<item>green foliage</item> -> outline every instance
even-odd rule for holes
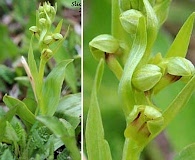
[[[47,77],[44,83],[42,93],[41,105],[40,104],[42,114],[51,115],[51,116],[55,113],[58,103],[60,99],[61,89],[62,84],[64,80],[65,75],[65,71],[66,67],[72,60],[65,60],[67,61],[63,61],[55,67],[52,71]],[[52,89],[52,93],[51,91]]]
[[[63,20],[59,21],[55,29],[53,23],[54,22],[57,10],[57,3],[54,8],[49,2],[45,2],[39,5],[36,16],[36,25],[35,22],[35,14],[28,14],[32,11],[34,12],[36,4],[35,0],[30,3],[20,3],[22,2],[17,0],[13,2],[16,6],[13,11],[15,14],[15,20],[20,23],[20,25],[27,29],[31,23],[30,30],[32,35],[30,40],[29,32],[24,34],[24,42],[19,50],[22,52],[28,52],[28,61],[23,56],[20,60],[19,63],[13,64],[12,68],[5,67],[4,65],[0,65],[0,84],[11,85],[14,83],[18,83],[17,85],[19,92],[23,92],[22,97],[16,96],[17,97],[8,96],[7,94],[3,96],[4,108],[9,111],[4,111],[1,106],[0,115],[0,159],[37,159],[35,160],[43,159],[54,160],[59,154],[58,150],[62,147],[64,151],[61,155],[65,160],[69,157],[76,160],[80,160],[80,153],[74,131],[81,132],[80,126],[81,102],[81,94],[79,93],[77,81],[79,74],[77,76],[75,70],[79,68],[80,63],[74,64],[71,69],[66,67],[74,60],[70,58],[74,56],[66,52],[66,56],[61,48],[67,41],[70,26],[66,31],[64,36],[60,33],[64,30]],[[64,86],[71,87],[71,92],[76,93],[69,96],[68,93],[63,94]],[[29,15],[29,22],[27,25],[25,19],[23,18],[25,15]],[[2,29],[3,32],[3,36],[8,37],[7,30]],[[71,77],[68,84],[65,83],[66,77],[71,75]],[[24,77],[24,71],[20,68],[22,64],[28,77]],[[50,123],[40,123],[46,117],[50,118],[45,120]],[[5,43],[9,49],[15,48]],[[7,92],[7,86],[4,87],[4,92]],[[61,59],[54,58],[57,54]],[[15,52],[17,53],[18,49],[16,46]],[[73,70],[76,74],[71,74]],[[69,69],[71,70],[69,72],[65,71]],[[64,130],[67,133],[64,135]],[[38,119],[42,117],[40,121]],[[76,56],[77,52],[74,53]],[[55,131],[62,130],[59,132]]]
[[[79,93],[75,94],[71,94],[64,97],[60,99],[58,106],[56,110],[55,115],[58,117],[62,117],[68,121],[73,127],[73,128],[77,129],[75,128],[79,125],[80,121],[81,107],[81,94]]]
[[[16,112],[17,115],[20,116],[21,119],[29,123],[33,124],[35,121],[35,117],[23,102],[19,100],[9,96],[5,95],[3,99],[3,100],[7,107],[10,107],[8,108],[13,109],[18,107],[18,108]]]
[[[76,145],[75,132],[73,126],[67,121],[63,119],[57,119],[56,117],[44,116],[38,116],[37,119],[45,125],[58,137],[62,140],[67,148],[70,152],[70,154],[73,160],[79,160],[81,156],[80,155],[79,151]]]
[[[15,57],[19,51],[15,44],[13,42],[9,37],[7,27],[2,25],[0,25],[0,37],[2,41],[0,44],[1,51],[1,55],[0,59],[1,63],[7,56],[7,54],[8,54],[13,57]],[[6,48],[3,46],[7,46]]]
[[[89,159],[93,159],[97,160],[104,159],[110,160],[112,159],[109,146],[107,142],[104,138],[104,131],[102,122],[101,117],[99,106],[97,98],[97,92],[100,86],[103,73],[104,65],[104,61],[101,59],[97,68],[97,70],[93,88],[93,91],[91,97],[91,102],[87,119],[86,126],[86,141],[88,157]]]
[[[151,52],[158,33],[159,28],[165,20],[168,14],[168,10],[170,1],[151,1],[145,0],[141,1],[120,1],[122,5],[119,5],[119,1],[114,0],[112,4],[112,34],[113,38],[123,43],[123,49],[119,55],[115,54],[115,45],[110,45],[107,43],[101,43],[101,40],[95,43],[95,41],[98,36],[90,42],[90,50],[98,61],[100,57],[104,58],[109,68],[119,80],[118,93],[120,102],[119,106],[123,109],[126,121],[125,140],[123,151],[122,159],[126,160],[131,159],[139,159],[140,154],[144,147],[162,131],[184,107],[194,91],[194,67],[191,62],[184,58],[187,52],[189,41],[192,31],[194,20],[194,13],[191,14],[179,32],[175,39],[175,40],[167,53],[169,56],[163,57],[160,52],[151,57]],[[160,91],[171,84],[179,80],[180,79],[187,83],[174,99],[166,105],[166,109],[162,110],[152,101]],[[95,119],[89,119],[93,122],[86,121],[86,147],[89,159],[92,159],[89,154],[96,154],[95,150],[90,149],[98,146],[91,141],[89,142],[88,134],[97,134],[90,130],[88,124],[95,124],[96,123]],[[153,65],[158,68],[159,76],[153,77],[154,72],[151,73],[150,67],[148,67],[147,71],[142,68],[148,65]],[[103,94],[107,96],[102,96],[105,100],[109,99],[109,94]],[[98,103],[96,96],[90,103]],[[88,117],[95,115],[91,113],[89,107]],[[121,16],[121,23],[115,18]],[[96,90],[93,88],[91,95],[94,96],[93,90]],[[112,52],[111,53],[106,51],[105,48]],[[95,136],[89,135],[95,139],[97,138]],[[160,116],[155,117],[157,112]],[[147,111],[141,109],[143,106]],[[111,92],[110,97],[114,98]],[[108,79],[111,83],[112,78]],[[111,63],[113,67],[109,67]],[[111,131],[105,133],[109,134]],[[108,58],[112,56],[112,59]],[[116,69],[117,67],[122,69]],[[142,69],[144,73],[141,73]],[[136,108],[136,106],[142,106]],[[102,104],[103,99],[101,99]]]
[[[186,21],[182,28],[180,30],[171,46],[166,55],[166,57],[172,57],[177,56],[182,57],[186,57],[187,52],[190,39],[190,37],[192,33],[193,25],[194,23],[195,13],[192,13]],[[181,44],[183,45],[180,45]]]
[[[195,153],[194,152],[195,148],[195,144],[192,144],[186,147],[176,156],[174,160],[193,160],[195,157]]]

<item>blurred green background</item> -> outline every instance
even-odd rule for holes
[[[85,125],[88,107],[89,107],[90,95],[94,77],[97,65],[97,61],[92,56],[89,50],[88,44],[94,37],[100,34],[111,34],[111,0],[100,0],[98,1],[84,0],[84,22],[83,26],[84,30],[83,62],[84,66],[83,76],[84,96],[84,125]],[[163,133],[147,146],[142,155],[142,159],[149,160],[172,159],[174,155],[178,153],[183,148],[189,144],[195,142],[195,95],[194,93],[185,109],[177,116]],[[98,98],[101,109],[102,116],[105,133],[105,138],[107,139],[111,149],[112,156],[114,160],[120,160],[121,158],[124,138],[123,134],[125,127],[125,122],[118,98],[117,93],[117,89],[118,81],[105,65],[105,70],[100,90],[98,94]],[[195,0],[173,0],[171,4],[169,15],[166,22],[161,29],[153,49],[153,53],[160,52],[164,54],[166,52],[178,31],[187,18],[195,9]],[[154,100],[157,106],[163,109],[167,107],[168,105],[178,93],[184,85],[182,82],[177,82],[164,90],[156,96]],[[195,36],[193,33],[187,57],[195,64],[194,52],[195,54]]]

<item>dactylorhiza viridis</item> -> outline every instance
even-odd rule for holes
[[[123,109],[126,120],[126,128],[124,132],[125,138],[126,138],[123,151],[123,160],[131,159],[134,160],[139,159],[140,154],[144,147],[163,130],[185,105],[193,92],[195,87],[194,65],[186,57],[185,59],[193,27],[195,13],[191,14],[179,32],[166,54],[162,55],[160,52],[152,56],[152,49],[158,33],[159,29],[166,19],[168,14],[170,4],[171,0],[161,0],[157,1],[151,0],[114,0],[112,4],[112,35],[104,34],[95,37],[89,44],[90,50],[94,58],[100,62],[96,75],[100,72],[101,65],[105,62],[110,69],[115,75],[119,81],[118,90],[118,95],[123,105],[119,106]],[[183,81],[186,85],[168,107],[165,111],[163,111],[153,103],[152,98],[163,89],[176,81]],[[97,83],[100,83],[101,77],[99,78]]]
[[[41,94],[43,82],[45,66],[47,62],[51,59],[62,45],[63,42],[67,36],[68,32],[64,37],[60,32],[62,27],[63,19],[59,22],[55,29],[53,29],[53,23],[56,15],[57,9],[57,4],[55,4],[55,7],[51,6],[49,2],[44,2],[42,6],[41,4],[36,12],[36,26],[32,26],[28,29],[32,32],[32,34],[28,56],[28,65],[27,63],[23,57],[22,58],[22,62],[26,71],[32,86],[36,100],[39,104],[40,108],[39,108],[43,115],[46,111],[47,110],[42,108],[41,106]],[[34,37],[37,39],[38,43],[38,47],[41,54],[40,58],[40,62],[38,66],[37,65],[34,58],[33,51],[33,45]]]

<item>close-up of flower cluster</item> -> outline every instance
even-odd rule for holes
[[[50,2],[44,2],[43,6],[39,6],[39,8],[36,14],[36,26],[31,26],[29,29],[35,36],[38,39],[39,43],[39,47],[42,54],[42,58],[46,60],[44,61],[48,61],[53,55],[57,51],[53,50],[53,51],[48,47],[51,45],[55,42],[58,42],[63,39],[63,37],[60,33],[63,20],[61,20],[56,28],[53,32],[51,30],[52,24],[54,20],[56,13],[57,9],[57,5],[56,3],[55,8],[48,3]],[[57,43],[56,46],[58,45]]]
[[[124,132],[125,140],[122,159],[124,160],[131,159],[135,160],[139,159],[141,153],[145,146],[161,132],[179,112],[188,101],[193,92],[195,78],[194,75],[195,71],[194,66],[191,61],[185,58],[186,56],[191,34],[192,34],[195,13],[191,14],[182,27],[176,37],[166,54],[164,56],[159,52],[152,55],[152,50],[160,28],[165,21],[168,15],[170,0],[160,1],[154,1],[144,0],[134,1],[122,0],[118,3],[113,0],[112,7],[112,34],[103,34],[96,37],[89,42],[90,51],[95,59],[99,61],[99,66],[96,74],[97,78],[94,85],[98,87],[101,80],[101,75],[103,72],[101,65],[105,62],[110,70],[112,71],[119,81],[118,86],[118,95],[121,102],[121,107],[125,116],[126,122],[126,128]],[[153,98],[160,92],[171,84],[178,81],[183,81],[186,85],[172,102],[164,111],[154,103]],[[90,121],[96,121],[90,115],[93,109],[95,101],[98,100],[92,97],[97,95],[92,92],[91,105],[89,108],[86,129],[86,145],[88,156],[91,157],[95,155],[91,149],[90,139],[94,136],[89,135],[90,131]],[[109,160],[112,156],[108,154]],[[100,126],[102,125],[100,121]]]

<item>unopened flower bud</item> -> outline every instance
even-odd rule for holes
[[[128,10],[124,12],[120,15],[120,20],[123,27],[126,31],[127,32],[131,34],[135,34],[136,32],[137,27],[139,22],[139,18],[143,16],[143,14],[139,11],[132,9],[130,10]]]
[[[146,64],[146,65],[136,71],[135,72],[133,75],[132,79],[132,83],[135,88],[140,90],[142,91],[146,91],[151,89],[158,83],[162,76],[161,69],[156,65],[150,64]]]
[[[35,33],[39,32],[39,30],[37,26],[32,26],[28,29],[32,32]]]
[[[44,10],[43,6],[39,6],[39,10],[38,8],[39,12],[43,12]]]
[[[52,36],[46,36],[43,41],[44,43],[48,45],[49,44],[53,41],[53,40]]]
[[[172,75],[179,76],[192,76],[194,73],[194,65],[191,63],[192,62],[182,57],[173,57],[169,59],[168,58],[167,71],[168,73]]]
[[[45,25],[46,21],[46,19],[44,18],[40,18],[39,21],[40,25]]]
[[[48,49],[43,49],[43,51],[41,53],[41,58],[45,60],[45,61],[49,60],[52,56],[53,54],[52,50],[47,48]]]
[[[60,33],[56,33],[52,35],[55,40],[59,40],[63,39],[63,37]]]
[[[98,60],[102,58],[104,58],[106,52],[107,53],[115,53],[117,52],[119,48],[119,44],[118,40],[113,37],[113,36],[105,34],[101,34],[103,35],[100,35],[94,38],[89,44],[91,51],[95,59],[96,58]]]
[[[39,15],[40,20],[42,18],[46,18],[46,16],[44,12],[40,12]]]
[[[47,10],[45,11],[49,13],[50,11],[50,7],[51,7],[49,3],[48,3],[45,8]]]
[[[51,9],[51,14],[55,15],[56,13],[56,11],[54,7],[52,5],[50,9]]]

